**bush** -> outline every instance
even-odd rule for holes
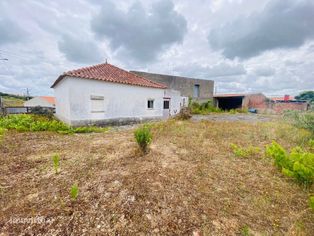
[[[249,146],[248,148],[244,148],[240,147],[239,146],[235,144],[232,144],[230,145],[232,150],[235,155],[235,156],[239,157],[246,158],[254,156],[256,156],[261,153],[259,152],[261,151],[259,147]]]
[[[199,103],[195,101],[190,101],[189,104],[189,108],[191,109],[191,113],[194,114],[200,114],[204,115],[208,114],[212,112],[222,112],[222,110],[214,106],[213,105],[212,100],[208,100],[208,101],[203,103]]]
[[[147,153],[147,151],[148,147],[152,140],[152,136],[150,128],[146,125],[145,125],[141,127],[137,129],[136,129],[134,133],[136,141],[138,144],[143,153]]]
[[[65,134],[78,133],[103,132],[108,130],[108,128],[104,128],[89,126],[91,127],[85,127],[73,128],[59,121],[54,119],[50,119],[44,116],[38,115],[21,114],[19,115],[11,115],[4,117],[0,117],[0,128],[9,130],[11,129],[16,130],[20,132],[33,131],[31,132],[44,131],[52,131],[61,133]]]
[[[180,111],[178,115],[176,117],[177,119],[182,120],[188,120],[192,117],[191,113],[191,109],[187,107],[183,107]]]
[[[284,148],[274,141],[273,143],[266,148],[266,155],[273,158],[275,164],[281,171],[285,175],[289,177],[295,178],[298,182],[307,186],[311,186],[314,180],[314,153],[306,152],[299,147],[293,148],[289,155],[284,149]]]

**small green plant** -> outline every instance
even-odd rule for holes
[[[6,129],[0,127],[0,144],[2,142],[6,131]]]
[[[243,148],[235,144],[230,144],[230,146],[232,150],[235,155],[235,156],[244,158],[248,158],[253,156],[257,156],[260,152],[261,151],[259,147],[255,147],[251,145],[248,147],[247,148]]]
[[[152,140],[152,136],[150,128],[146,125],[145,125],[141,127],[137,129],[136,129],[134,133],[136,141],[138,144],[143,153],[147,153],[147,151],[148,147]]]
[[[73,184],[71,187],[70,192],[70,196],[72,200],[76,200],[78,196],[79,192],[79,189],[77,184]]]
[[[250,235],[249,232],[249,228],[247,225],[245,226],[241,229],[241,235],[244,236],[249,236]]]
[[[59,171],[60,163],[60,156],[58,154],[54,154],[52,158],[53,162],[53,165],[56,175]]]
[[[309,204],[310,208],[314,211],[314,196],[311,196],[309,199]]]
[[[273,158],[275,164],[283,174],[289,177],[296,179],[300,183],[306,186],[311,186],[314,180],[314,153],[307,152],[298,147],[293,148],[290,153],[287,153],[284,148],[274,141],[273,140],[272,144],[267,146],[266,151],[266,155]]]

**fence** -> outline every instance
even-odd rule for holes
[[[39,108],[43,111],[45,111],[55,113],[55,108],[49,107],[31,107],[18,106],[14,107],[6,107],[0,108],[0,115],[18,114],[29,114],[34,113],[35,108],[38,112],[38,108]]]

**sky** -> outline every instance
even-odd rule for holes
[[[249,93],[262,92],[267,95],[274,96],[287,94],[296,95],[303,90],[314,90],[314,0],[151,0],[127,0],[123,1],[103,0],[0,0],[0,91],[21,94],[25,94],[28,88],[31,95],[53,95],[53,91],[50,87],[60,74],[66,71],[107,61],[126,70],[137,70],[163,74],[169,74],[197,78],[215,80],[215,93]]]

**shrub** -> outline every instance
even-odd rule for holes
[[[177,119],[182,120],[187,120],[191,118],[192,117],[191,113],[191,109],[187,107],[183,107],[180,111],[178,115],[176,117]]]
[[[230,145],[232,150],[235,155],[235,156],[239,157],[246,158],[254,156],[257,156],[260,152],[261,151],[259,147],[255,147],[251,145],[247,148],[242,148],[235,144],[232,144]]]
[[[76,200],[78,196],[79,192],[79,189],[77,184],[73,184],[71,187],[70,192],[70,196],[72,200]]]
[[[147,152],[147,149],[152,140],[152,136],[150,128],[146,125],[145,125],[141,127],[137,129],[136,129],[134,133],[136,141],[138,144],[141,150],[145,153]]]
[[[204,115],[208,114],[212,112],[222,112],[222,110],[214,106],[213,105],[212,100],[208,100],[207,102],[199,103],[195,101],[190,101],[189,104],[189,108],[191,109],[191,113],[194,114],[200,114]]]
[[[306,186],[311,186],[314,180],[314,153],[306,152],[299,147],[293,148],[289,155],[284,149],[284,148],[274,141],[273,143],[266,148],[266,155],[273,158],[275,164],[281,171],[285,176],[291,177],[295,179],[300,183]]]
[[[59,172],[60,162],[60,156],[58,154],[54,154],[56,155],[52,155],[54,156],[52,157],[54,169],[56,174]]]
[[[107,131],[109,128],[104,128],[89,126],[91,127],[85,127],[73,128],[59,121],[54,119],[50,119],[44,116],[24,114],[18,115],[11,115],[4,117],[0,117],[0,128],[7,129],[13,129],[22,132],[31,131],[35,132],[40,131],[52,131],[61,133],[65,134],[78,133],[103,132]]]

